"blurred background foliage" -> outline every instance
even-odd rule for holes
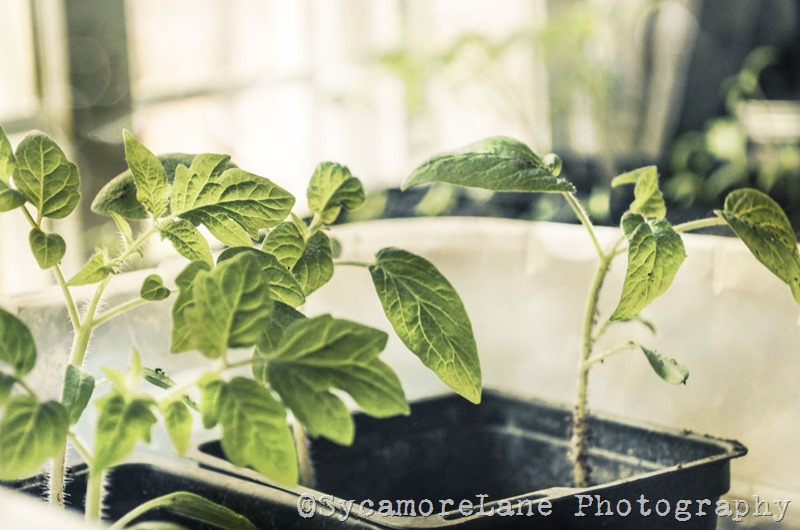
[[[81,168],[83,195],[89,198],[125,167],[120,131],[126,127],[155,152],[226,152],[242,167],[275,180],[302,199],[306,183],[318,161],[331,160],[345,164],[365,183],[368,204],[339,222],[418,215],[476,215],[573,222],[571,213],[557,197],[482,192],[433,186],[400,193],[402,179],[427,157],[495,134],[515,137],[542,153],[557,152],[595,222],[616,225],[631,190],[609,189],[614,175],[647,164],[658,164],[673,221],[710,214],[728,190],[749,184],[768,192],[788,210],[794,227],[800,230],[800,110],[800,4],[792,0],[737,0],[735,10],[724,0],[314,0],[0,0],[0,27],[5,41],[0,70],[0,122],[15,144],[32,128],[51,134]],[[27,288],[50,279],[17,257],[16,246],[26,244],[24,219],[0,218],[0,291]],[[83,247],[68,249],[66,261],[78,262],[111,233],[106,219],[89,212],[87,200],[78,217],[57,227],[69,240],[83,239]],[[30,279],[29,285],[12,280],[23,275]]]

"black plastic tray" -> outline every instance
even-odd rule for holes
[[[306,518],[300,516],[297,507],[297,496],[277,489],[258,487],[251,482],[200,468],[193,463],[181,463],[157,460],[149,457],[142,457],[145,462],[120,464],[109,472],[106,487],[107,495],[105,499],[104,520],[115,521],[144,502],[175,491],[189,491],[225,506],[246,517],[261,530],[322,529],[346,529],[359,530],[376,529],[374,525],[353,518],[340,521],[345,517],[339,512],[335,516]],[[88,473],[85,464],[70,470],[66,493],[67,504],[73,509],[83,512]],[[159,508],[144,515],[136,521],[165,521],[178,523],[188,528],[199,530],[218,530],[192,519]],[[41,475],[6,486],[31,495],[43,496],[46,491],[46,478]]]
[[[355,415],[357,432],[354,445],[345,447],[321,440],[312,441],[311,450],[316,482],[313,488],[286,489],[271,485],[297,495],[310,494],[319,500],[323,495],[333,495],[333,504],[355,499],[350,515],[388,528],[606,528],[657,529],[662,528],[713,529],[716,525],[713,503],[729,489],[730,459],[746,454],[746,450],[739,442],[633,424],[604,417],[593,417],[590,462],[596,486],[583,489],[564,488],[570,484],[571,471],[567,456],[568,430],[572,411],[567,407],[486,391],[478,407],[454,395],[415,401],[410,416],[378,420],[359,413]],[[233,466],[224,459],[218,440],[201,444],[193,455],[203,465],[265,484],[270,482],[253,471]],[[380,500],[389,500],[397,513],[397,500],[413,500],[416,516],[410,515],[410,502],[399,506],[405,514],[386,517],[376,513],[364,518],[359,505],[365,499],[372,500],[376,511]],[[471,500],[476,507],[480,502],[483,494],[484,513],[465,516],[457,509],[461,499]],[[511,501],[515,516],[486,515],[492,507],[497,508],[502,500]],[[597,515],[598,496],[613,513],[627,511],[626,500],[632,508],[628,516]],[[688,520],[676,519],[677,501],[692,501],[687,507]],[[592,504],[581,517],[575,515],[588,500],[591,495]],[[648,501],[643,510],[651,509],[650,516],[641,515],[641,497]],[[552,507],[547,517],[538,512],[541,505],[543,513],[548,502]],[[709,500],[712,506],[699,507],[696,500]],[[441,500],[453,499],[455,504],[442,507]]]

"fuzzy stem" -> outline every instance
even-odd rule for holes
[[[93,465],[89,469],[88,483],[87,486],[85,508],[85,518],[89,521],[96,521],[100,519],[101,513],[102,489],[104,474],[104,470],[96,471]]]
[[[82,324],[76,328],[69,360],[70,364],[80,367],[83,363],[94,328],[93,318],[104,289],[107,284],[107,280],[100,283],[90,304]],[[49,503],[59,506],[63,506],[64,500],[64,478],[66,466],[67,440],[65,440],[62,448],[57,455],[53,458],[49,480]]]
[[[91,466],[92,462],[91,454],[84,443],[80,439],[74,432],[68,433],[68,438],[86,463]]]
[[[673,226],[673,229],[678,232],[685,232],[716,226],[724,226],[728,224],[724,219],[717,217],[711,217],[703,219],[691,221]]]
[[[140,516],[149,511],[157,508],[171,504],[175,494],[169,494],[164,496],[156,498],[141,504],[116,521],[114,524],[109,527],[109,530],[121,530]]]
[[[148,228],[148,229],[141,233],[131,245],[124,249],[122,253],[112,261],[118,264],[118,266],[122,266],[127,259],[135,253],[139,251],[140,247],[145,243],[148,238],[159,230],[159,225],[156,223],[152,223]]]
[[[334,263],[335,266],[354,266],[358,267],[367,268],[374,265],[370,263],[352,260],[335,260]]]
[[[600,258],[602,259],[605,255],[597,237],[593,226],[585,210],[573,193],[564,192],[563,195],[581,223],[585,227]]]
[[[55,278],[58,285],[62,292],[67,308],[73,328],[77,329],[81,324],[77,307],[66,284],[65,278],[61,270],[60,265],[56,264],[53,268]],[[24,205],[19,207],[31,226],[37,228],[41,228],[37,222]]]
[[[299,469],[299,484],[309,488],[315,488],[315,479],[311,462],[308,438],[304,427],[296,418],[292,417],[291,424],[297,452]]]
[[[590,468],[587,461],[588,457],[588,386],[592,355],[593,350],[597,336],[593,334],[597,322],[598,304],[602,287],[616,253],[617,249],[625,238],[620,238],[608,252],[602,252],[590,291],[583,322],[581,355],[579,362],[577,391],[569,447],[569,455],[572,465],[574,483],[576,487],[585,487],[589,485],[590,479]]]
[[[594,355],[587,360],[587,367],[590,367],[596,364],[604,362],[607,359],[616,354],[621,352],[635,347],[637,345],[632,341],[628,341],[624,343],[619,345],[618,345],[603,352],[599,354]]]
[[[48,484],[48,500],[51,505],[60,507],[64,507],[65,475],[66,465],[67,441],[65,438],[58,454],[51,460]]]
[[[143,298],[142,298],[137,298],[124,303],[106,312],[94,320],[94,326],[97,327],[118,316],[128,311],[145,304],[149,301]]]

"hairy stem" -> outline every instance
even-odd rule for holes
[[[50,464],[50,470],[48,480],[48,500],[51,505],[62,507],[64,506],[64,497],[67,447],[67,441],[65,438],[58,454],[52,460]]]
[[[593,226],[585,210],[573,193],[564,193],[562,194],[581,223],[586,229],[598,254],[601,259],[604,257],[604,252],[600,244]]]
[[[85,462],[91,466],[92,460],[91,454],[84,443],[80,439],[75,433],[71,432],[67,434],[69,440],[77,450]]]
[[[311,462],[308,438],[304,427],[296,418],[292,417],[291,423],[292,431],[295,440],[295,444],[298,458],[299,472],[299,484],[309,488],[315,488],[315,479]]]
[[[637,345],[632,341],[628,341],[624,343],[619,345],[618,345],[603,352],[592,356],[588,359],[586,363],[588,367],[594,366],[596,364],[604,362],[607,359],[618,353],[635,347]]]
[[[365,268],[368,268],[374,264],[370,263],[352,260],[335,260],[334,263],[335,266],[353,266]]]
[[[81,324],[77,307],[66,284],[67,283],[59,265],[57,263],[53,268],[55,278],[58,285],[62,292],[73,328],[77,329]],[[19,207],[31,226],[37,228],[41,228],[37,222],[24,205]]]
[[[128,311],[145,304],[149,301],[140,297],[135,299],[131,300],[109,310],[94,320],[94,327],[98,327],[110,320]]]
[[[728,223],[723,219],[719,217],[711,217],[703,219],[686,222],[673,226],[673,229],[679,232],[685,232],[716,226],[724,226]]]
[[[85,505],[85,516],[86,520],[93,521],[99,520],[101,516],[102,494],[102,490],[104,474],[104,470],[97,470],[91,465],[89,472]]]
[[[176,494],[169,494],[146,502],[138,506],[119,519],[112,525],[109,528],[109,530],[120,530],[148,511],[165,506],[168,506],[173,503],[173,499]]]
[[[606,252],[601,251],[600,258],[589,294],[584,317],[581,339],[581,352],[578,369],[578,380],[576,398],[569,447],[569,455],[573,470],[573,480],[576,487],[587,487],[590,482],[590,467],[588,463],[588,444],[589,440],[588,417],[588,386],[590,370],[592,365],[592,354],[596,341],[600,334],[594,334],[597,323],[598,307],[601,290],[619,245],[623,242],[625,238],[621,238]]]

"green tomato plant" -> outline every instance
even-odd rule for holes
[[[640,315],[646,307],[668,289],[686,256],[681,233],[718,225],[728,226],[746,245],[758,261],[789,286],[794,299],[800,304],[800,257],[795,236],[786,214],[775,201],[762,192],[746,188],[734,190],[726,196],[723,209],[714,212],[715,216],[672,226],[666,219],[666,206],[658,184],[658,174],[655,166],[644,167],[616,176],[611,186],[633,185],[633,200],[621,220],[621,234],[606,249],[601,244],[591,220],[577,198],[575,186],[560,175],[562,163],[556,155],[539,156],[526,145],[509,137],[492,137],[468,146],[464,149],[435,156],[422,164],[405,180],[403,188],[424,183],[443,183],[506,192],[535,192],[561,194],[586,230],[598,257],[597,268],[590,288],[582,325],[577,388],[569,448],[575,486],[584,487],[590,484],[590,470],[587,460],[590,438],[588,427],[588,383],[591,369],[613,355],[626,351],[640,351],[660,378],[671,384],[685,384],[689,374],[687,368],[678,362],[634,341],[628,341],[604,351],[595,352],[598,341],[612,325],[630,322],[653,326]],[[627,267],[618,303],[610,315],[601,315],[598,304],[603,286],[613,260],[627,254]]]
[[[29,133],[14,149],[0,127],[0,212],[16,211],[28,220],[30,250],[41,268],[51,270],[64,299],[73,333],[60,399],[43,399],[25,380],[37,361],[36,343],[26,324],[12,313],[0,309],[0,481],[21,479],[50,461],[49,496],[52,503],[63,505],[67,447],[74,446],[88,466],[86,518],[100,518],[103,483],[107,471],[127,457],[139,441],[149,442],[153,426],[161,418],[177,455],[185,454],[197,415],[206,429],[220,425],[222,449],[233,464],[250,467],[276,481],[291,485],[311,480],[305,434],[351,445],[355,435],[353,418],[339,394],[346,393],[366,413],[379,418],[410,413],[398,375],[378,357],[389,339],[383,331],[329,315],[306,316],[301,311],[306,298],[330,280],[337,265],[366,268],[389,322],[403,343],[449,387],[473,403],[481,400],[481,371],[470,321],[456,290],[431,262],[399,248],[385,248],[369,263],[338,260],[326,229],[342,211],[355,209],[365,201],[362,185],[343,164],[322,162],[312,174],[307,191],[310,220],[292,213],[296,198],[272,181],[236,167],[225,154],[155,155],[126,130],[123,135],[128,170],[108,182],[94,199],[91,210],[114,220],[121,242],[118,249],[99,247],[79,270],[67,278],[60,263],[66,251],[66,240],[51,230],[49,220],[68,217],[81,199],[79,170],[52,139],[40,132]],[[200,352],[208,361],[199,375],[183,381],[142,365],[136,351],[128,368],[104,367],[99,375],[84,368],[91,337],[98,328],[140,306],[172,297],[170,353]],[[158,235],[189,261],[170,287],[156,273],[146,277],[138,295],[112,308],[103,303],[108,283],[144,251],[148,241]],[[119,529],[141,512],[159,506],[206,515],[206,520],[247,528],[238,515],[183,491],[144,504],[116,525]],[[81,439],[75,427],[92,401],[97,411],[93,444]],[[228,247],[215,256],[199,225]],[[79,303],[73,287],[94,285],[94,292],[85,304]],[[160,388],[142,388],[144,380]]]

